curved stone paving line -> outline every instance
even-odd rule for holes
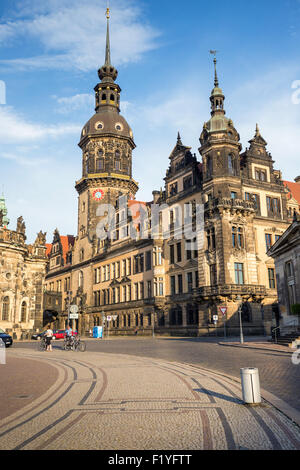
[[[300,449],[300,428],[265,401],[258,407],[243,406],[240,386],[237,382],[212,371],[184,364],[159,360],[101,353],[79,353],[55,351],[49,354],[25,350],[12,351],[14,357],[45,361],[58,369],[58,381],[43,395],[27,406],[2,421],[0,427],[0,449],[27,450],[101,449],[118,450],[231,450],[237,449],[266,450],[291,450]]]

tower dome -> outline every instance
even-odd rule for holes
[[[109,7],[106,14],[107,20],[106,49],[105,56],[105,64],[99,69],[98,74],[101,82],[96,85],[95,89],[95,109],[96,113],[92,117],[84,126],[82,131],[79,145],[81,148],[86,138],[103,136],[114,136],[126,138],[131,140],[134,148],[133,135],[132,131],[125,118],[120,113],[120,98],[121,88],[115,82],[118,75],[118,71],[111,63],[110,45],[109,24]]]

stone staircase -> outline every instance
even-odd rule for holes
[[[275,343],[279,345],[286,346],[293,348],[296,347],[300,347],[300,331],[299,327],[295,327],[297,328],[288,328],[286,329],[284,328],[277,330],[277,336],[273,331],[272,338],[272,343]]]

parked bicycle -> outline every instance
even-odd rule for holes
[[[80,339],[79,335],[75,336],[66,336],[64,340],[63,349],[64,350],[69,351],[67,350],[83,352],[86,350],[86,346],[85,342]]]
[[[38,351],[46,351],[47,347],[46,341],[46,337],[44,335],[38,342],[38,343],[37,347]]]

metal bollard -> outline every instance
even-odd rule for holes
[[[261,403],[260,382],[259,377],[259,373],[257,368],[241,368],[241,380],[243,397],[243,401],[247,404],[257,404]]]

